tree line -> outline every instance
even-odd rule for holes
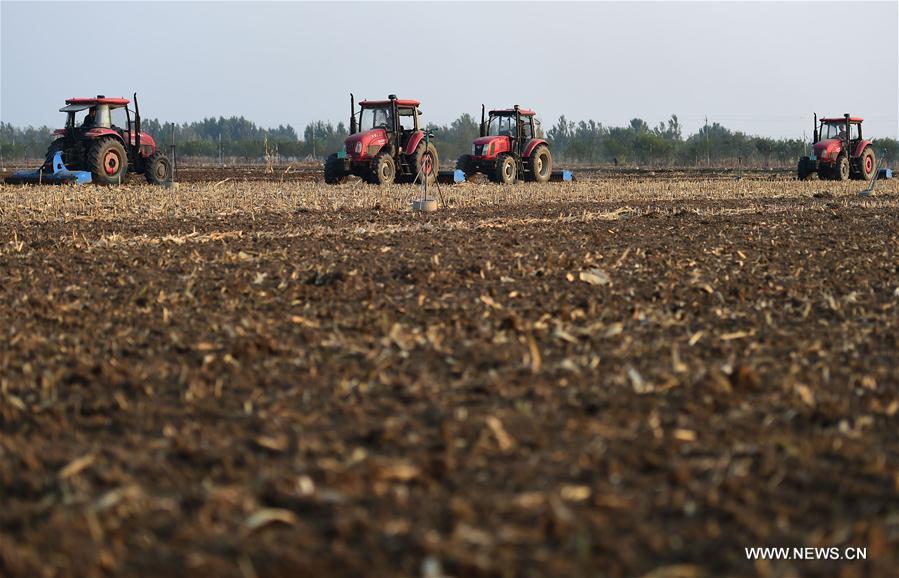
[[[751,135],[729,129],[715,122],[686,137],[677,115],[653,127],[637,117],[626,126],[607,126],[594,120],[570,121],[563,114],[553,126],[543,128],[557,162],[596,164],[606,163],[627,166],[792,166],[800,156],[808,153],[809,144],[801,139],[776,139]],[[341,148],[348,133],[346,124],[317,121],[306,125],[301,135],[289,124],[271,128],[264,128],[241,116],[226,118],[206,118],[201,121],[177,124],[153,119],[142,120],[142,130],[154,136],[160,146],[168,151],[173,136],[179,160],[188,157],[215,160],[250,162],[276,157],[283,161],[320,159]],[[6,160],[43,158],[52,131],[50,127],[18,127],[0,121],[0,156]],[[472,141],[478,134],[478,120],[467,112],[447,125],[427,125],[433,129],[442,161],[447,164],[470,150]],[[896,139],[875,139],[878,156],[885,152],[888,159],[893,160],[899,147]]]

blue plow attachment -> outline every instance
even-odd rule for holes
[[[36,170],[26,171],[17,171],[5,179],[6,184],[84,184],[92,182],[91,172],[85,171],[72,171],[67,169],[62,160],[62,153],[58,151],[54,154],[49,170],[46,166]]]
[[[463,183],[467,180],[464,172],[458,169],[451,171],[445,170],[438,173],[438,182],[445,184]],[[551,172],[550,182],[572,182],[576,180],[574,174],[569,170],[557,170]]]

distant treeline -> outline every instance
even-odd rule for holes
[[[631,166],[789,166],[809,150],[808,144],[799,139],[776,139],[754,136],[731,130],[717,123],[708,124],[695,133],[685,137],[677,116],[673,114],[669,120],[652,127],[640,118],[633,119],[627,127],[607,126],[592,120],[573,122],[562,116],[552,127],[544,127],[545,136],[551,143],[554,158],[561,162],[590,163],[614,163]],[[230,161],[254,162],[266,158],[286,161],[324,157],[340,148],[348,132],[345,124],[319,121],[306,125],[301,137],[291,125],[282,125],[275,128],[263,128],[242,117],[221,118],[181,124],[163,123],[156,119],[144,119],[142,129],[155,137],[160,145],[168,149],[174,136],[178,157],[224,158]],[[4,160],[42,158],[50,139],[51,127],[15,127],[8,123],[0,123],[0,154]],[[462,154],[470,151],[472,139],[478,135],[478,120],[466,112],[448,125],[434,126],[441,160],[448,164]],[[895,160],[899,145],[896,139],[875,139],[878,156],[885,150],[888,160]]]

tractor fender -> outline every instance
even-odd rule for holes
[[[424,132],[419,130],[413,133],[409,138],[403,153],[408,154],[413,154],[424,137]]]
[[[152,136],[142,131],[140,133],[140,156],[146,158],[155,153],[157,149],[156,143]],[[131,147],[136,145],[136,134],[131,132],[130,143]]]
[[[124,145],[124,140],[119,133],[114,130],[107,128],[93,128],[84,133],[84,137],[90,139],[97,139],[102,137],[111,136],[115,137],[117,139]]]
[[[529,141],[523,155],[524,159],[530,157],[533,151],[537,146],[542,144],[548,146],[548,142],[544,139],[533,139]]]
[[[866,139],[859,142],[855,147],[852,153],[851,158],[859,158],[862,154],[866,148],[870,146],[873,147],[872,141]]]

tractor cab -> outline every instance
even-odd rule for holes
[[[815,139],[813,149],[816,157],[821,157],[845,148],[851,149],[851,143],[857,143],[862,140],[862,119],[857,117],[842,118],[822,118]]]
[[[345,139],[343,149],[329,156],[324,163],[325,180],[327,184],[337,184],[345,182],[350,175],[355,175],[373,184],[387,184],[395,182],[411,182],[417,179],[427,179],[430,184],[436,181],[439,166],[436,148],[420,125],[420,100],[400,99],[395,95],[389,95],[387,100],[361,100],[357,113],[353,95],[350,94],[351,115],[350,120],[350,135]]]
[[[109,98],[99,94],[96,98],[71,98],[66,100],[66,105],[58,110],[67,114],[65,128],[54,131],[53,136],[58,139],[62,138],[67,152],[64,157],[79,156],[91,141],[106,136],[114,136],[122,141],[123,146],[133,150],[126,151],[136,156],[146,158],[156,152],[156,144],[152,136],[140,131],[140,119],[136,104],[134,112],[128,108],[130,101],[125,98]],[[125,128],[117,126],[114,121],[117,116],[120,123],[124,119]],[[73,160],[64,158],[67,164]],[[118,114],[113,113],[120,110]]]

